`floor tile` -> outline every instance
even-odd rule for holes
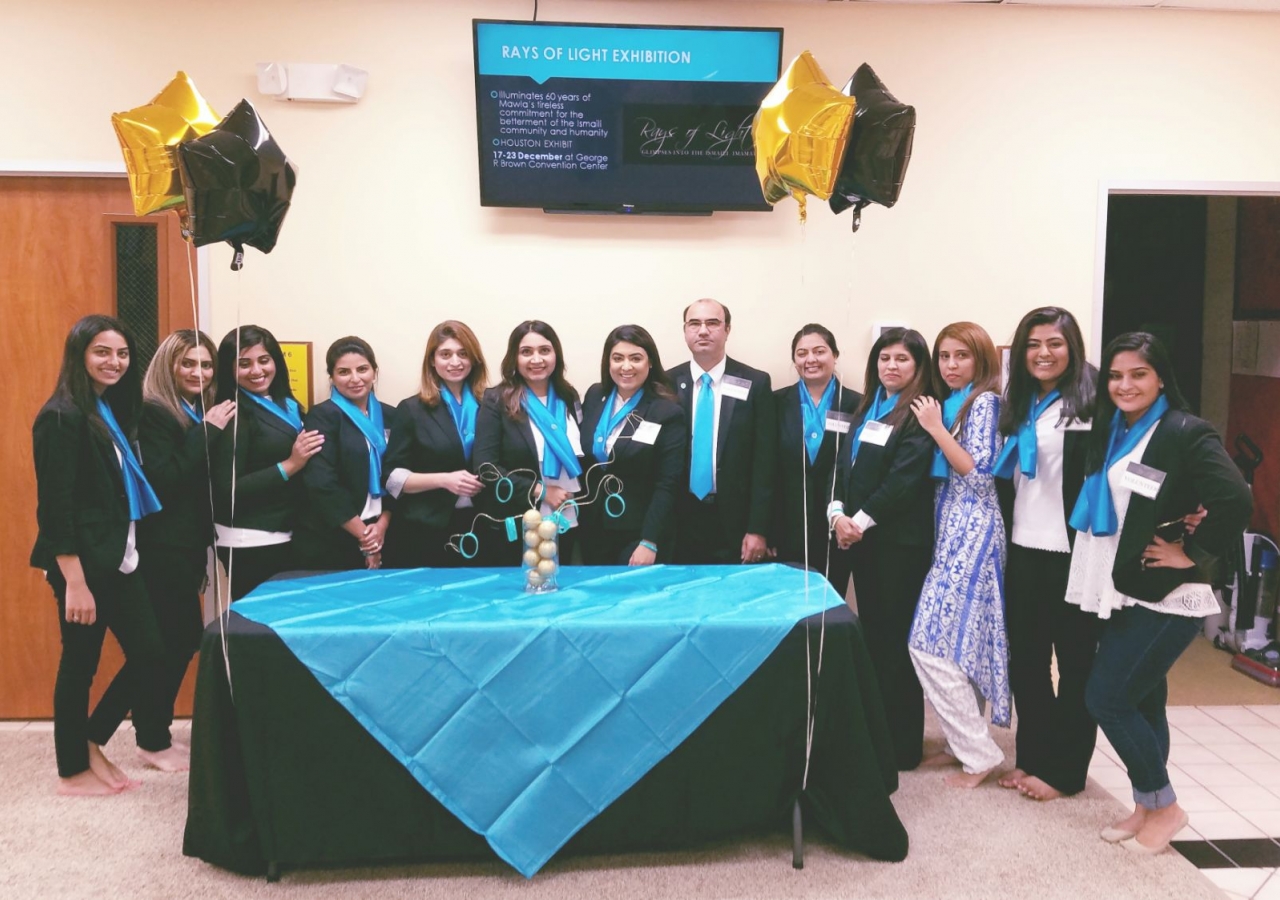
[[[1214,842],[1216,848],[1241,868],[1262,868],[1274,870],[1280,865],[1280,845],[1268,838],[1259,838],[1255,839],[1220,839]]]
[[[1167,718],[1170,724],[1179,727],[1186,725],[1210,725],[1222,724],[1200,708],[1185,706],[1183,707],[1167,707]]]
[[[1175,770],[1179,770],[1196,783],[1210,788],[1253,784],[1254,780],[1245,771],[1228,764],[1188,764],[1181,766],[1169,766],[1171,781],[1177,782]]]
[[[1273,874],[1271,878],[1254,895],[1254,900],[1280,900],[1280,876]]]
[[[1248,763],[1269,763],[1280,759],[1275,753],[1280,753],[1280,746],[1272,746],[1270,751],[1266,748],[1242,741],[1238,744],[1228,744],[1214,745],[1212,751],[1223,761],[1237,765]]]
[[[1265,834],[1273,838],[1280,838],[1280,811],[1266,810],[1259,810],[1255,811],[1242,811],[1241,814],[1248,820],[1259,827]]]
[[[1245,897],[1250,897],[1270,878],[1275,870],[1271,868],[1216,868],[1203,870],[1202,874],[1209,878],[1214,884],[1226,891]]]
[[[1263,719],[1246,707],[1238,706],[1216,706],[1214,707],[1198,707],[1199,711],[1203,712],[1218,723],[1233,727],[1237,725],[1246,726],[1265,724],[1280,724]]]
[[[1171,728],[1171,743],[1178,743],[1174,738],[1174,732],[1180,732],[1194,742],[1210,746],[1226,743],[1239,743],[1242,736],[1250,739],[1239,730],[1220,724],[1213,725],[1199,725],[1183,726],[1175,729]],[[1252,729],[1274,731],[1278,737],[1276,742],[1280,742],[1280,728],[1276,728],[1266,725],[1238,727],[1246,730]]]
[[[1119,764],[1117,759],[1113,751],[1108,752],[1100,748],[1096,748],[1091,759],[1090,766],[1099,765],[1106,765],[1115,766]],[[1255,760],[1262,762],[1273,761],[1275,758],[1264,752],[1265,759]]]
[[[1185,744],[1192,744],[1199,742],[1190,736],[1184,731],[1177,727],[1170,727],[1170,742],[1173,746]],[[1225,728],[1225,726],[1213,725],[1215,726],[1188,726],[1191,727],[1214,728]]]
[[[1276,724],[1280,725],[1280,704],[1276,705],[1250,705],[1245,708],[1267,720]]]
[[[1241,814],[1231,811],[1197,813],[1189,823],[1196,831],[1209,840],[1241,838],[1266,837],[1260,828],[1247,820]]]
[[[0,732],[15,732],[23,730],[28,723],[26,720],[5,720],[0,722]]]
[[[1246,786],[1224,786],[1210,787],[1209,790],[1225,803],[1229,808],[1242,813],[1249,811],[1273,811],[1280,812],[1280,797],[1257,785]],[[1280,867],[1280,860],[1276,863]]]
[[[1131,784],[1127,772],[1113,765],[1108,767],[1091,767],[1089,771],[1089,777],[1105,788],[1121,788],[1130,789]]]
[[[1175,841],[1199,841],[1204,840],[1200,834],[1192,827],[1188,825],[1181,830],[1173,839]]]
[[[1224,762],[1233,762],[1218,752],[1224,749],[1236,749],[1238,745],[1226,744],[1213,745],[1212,748],[1197,744],[1182,744],[1171,746],[1169,762],[1178,765],[1182,765],[1190,763],[1205,763],[1220,764]],[[1239,761],[1258,762],[1268,762],[1272,759],[1267,752],[1251,745],[1240,743],[1239,747],[1247,747],[1257,753]]]
[[[1190,814],[1206,812],[1231,811],[1231,807],[1220,797],[1209,789],[1198,785],[1188,786],[1174,784],[1179,805]]]
[[[1235,766],[1256,782],[1268,788],[1280,788],[1280,760],[1270,763],[1245,763]]]
[[[1276,745],[1280,744],[1280,726],[1269,724],[1262,725],[1241,725],[1231,726],[1231,729],[1251,743],[1263,746]],[[1211,743],[1206,740],[1201,743]]]
[[[1111,788],[1106,789],[1119,803],[1127,809],[1132,810],[1135,805],[1131,786]]]
[[[38,732],[53,733],[54,726],[52,721],[30,721],[23,730],[27,732]]]
[[[1189,841],[1175,840],[1172,845],[1175,850],[1199,869],[1203,870],[1235,868],[1234,864],[1212,844],[1207,841]]]

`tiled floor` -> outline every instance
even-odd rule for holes
[[[1190,825],[1179,836],[1174,846],[1201,869],[1202,873],[1233,898],[1280,899],[1280,706],[1223,706],[1219,707],[1171,707],[1168,714],[1171,727],[1170,777],[1181,804],[1190,816]],[[1132,795],[1125,769],[1102,734],[1089,774],[1128,807],[1132,807]]]

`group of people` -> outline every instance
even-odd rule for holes
[[[121,322],[101,315],[82,318],[68,336],[58,385],[33,426],[40,529],[31,564],[44,569],[59,605],[63,649],[55,692],[55,743],[63,793],[107,795],[133,786],[100,749],[132,708],[140,754],[158,768],[184,768],[187,750],[169,736],[175,694],[200,638],[200,592],[210,543],[227,571],[232,600],[286,571],[518,564],[524,547],[507,541],[503,521],[534,507],[562,522],[560,558],[598,565],[796,563],[823,572],[842,596],[851,578],[899,769],[922,764],[925,697],[939,714],[948,748],[926,762],[961,764],[950,783],[976,787],[1004,761],[983,716],[1007,726],[1018,708],[1017,767],[999,782],[1043,801],[1082,790],[1099,724],[1130,770],[1135,813],[1102,834],[1138,850],[1159,851],[1186,821],[1168,780],[1164,676],[1216,604],[1210,587],[1214,562],[1243,531],[1251,511],[1250,493],[1210,425],[1188,414],[1163,345],[1146,333],[1121,334],[1104,349],[1100,386],[1072,314],[1053,306],[1034,310],[1016,328],[1006,388],[995,346],[981,326],[964,321],[944,327],[932,347],[910,328],[885,329],[869,353],[861,392],[840,382],[836,337],[823,325],[805,325],[790,343],[798,383],[773,391],[769,375],[726,356],[732,316],[724,303],[704,298],[683,310],[689,361],[665,370],[651,334],[636,324],[615,328],[604,341],[598,381],[581,396],[566,377],[561,341],[550,324],[530,319],[512,330],[494,388],[479,341],[462,321],[444,321],[428,335],[418,392],[392,408],[376,397],[378,366],[373,348],[360,337],[341,337],[326,352],[331,396],[303,414],[290,393],[285,358],[270,331],[253,325],[232,330],[218,346],[196,330],[177,331],[160,345],[144,377],[130,365],[134,340]],[[87,697],[106,627],[116,633],[127,661],[90,717]],[[1061,679],[1055,692],[1049,669],[1055,654]]]

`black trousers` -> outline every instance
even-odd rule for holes
[[[502,548],[507,542],[505,531],[487,519],[477,519],[478,512],[474,507],[453,510],[448,526],[437,527],[397,517],[393,514],[387,533],[383,562],[384,568],[440,568],[490,566],[511,563],[502,556]],[[466,552],[475,551],[475,556],[469,559],[448,545],[454,535],[462,535],[474,530],[478,541],[466,540]]]
[[[175,700],[191,660],[199,648],[203,630],[203,618],[199,595],[206,571],[206,549],[152,546],[143,550],[137,574],[142,578],[165,649],[165,677],[153,687],[160,695],[166,737],[173,720]],[[100,745],[107,744],[134,705],[134,663],[127,660],[110,684],[88,720],[89,740]],[[137,732],[138,742],[142,745],[143,733]]]
[[[823,529],[819,532],[810,531],[809,563],[808,567],[810,571],[826,574],[827,579],[842,599],[846,597],[850,573],[850,553],[840,550],[833,536],[829,536],[824,524]],[[779,548],[776,561],[803,566],[804,558],[802,546],[798,551]]]
[[[1070,554],[1010,546],[1006,571],[1006,618],[1010,656],[1010,680],[1018,717],[1016,737],[1017,767],[1067,795],[1083,791],[1096,741],[1097,728],[1085,705],[1085,692],[1103,623],[1098,617],[1064,601],[1070,569]],[[1059,681],[1056,696],[1051,679],[1051,656],[1057,656]]]
[[[714,502],[700,501],[691,494],[686,493],[677,500],[678,517],[676,545],[674,549],[673,560],[676,564],[711,565],[729,565],[741,563],[741,538],[732,546],[727,546],[719,506]]]
[[[230,566],[231,548],[217,547],[216,552],[225,569],[229,569],[231,601],[241,599],[259,585],[280,573],[297,570],[296,556],[292,541],[259,547],[242,547],[234,549],[234,564]]]
[[[919,597],[932,560],[932,548],[928,546],[903,545],[887,541],[873,528],[847,551],[856,594],[858,614],[883,703],[898,770],[912,770],[920,764],[923,751],[924,715],[923,693],[909,655],[908,641]]]
[[[123,650],[130,673],[138,746],[150,751],[162,751],[170,746],[168,724],[165,720],[162,686],[167,672],[164,644],[146,588],[138,573],[84,571],[87,585],[94,598],[97,617],[93,625],[67,623],[66,618],[66,581],[56,565],[45,574],[57,600],[62,648],[54,691],[54,741],[59,776],[70,777],[88,770],[88,711],[90,687],[97,669],[105,633],[109,628]]]

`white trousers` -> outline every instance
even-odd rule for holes
[[[910,647],[911,659],[926,698],[938,714],[950,753],[961,763],[965,772],[971,774],[986,772],[1003,762],[1004,754],[990,736],[984,713],[985,701],[965,673],[956,664]]]

